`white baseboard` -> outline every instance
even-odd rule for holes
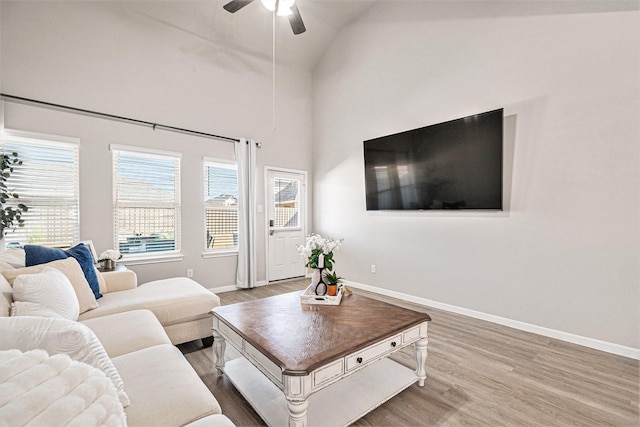
[[[630,358],[640,360],[640,349],[630,347],[582,336],[535,325],[502,317],[431,300],[381,288],[350,281],[344,281],[347,286],[364,290],[398,299],[459,314],[478,319],[545,336],[595,349]]]
[[[229,286],[225,286],[213,288],[209,288],[210,291],[214,293],[220,293],[238,290],[239,288],[234,285],[227,285]],[[266,281],[258,281],[255,286],[257,287],[264,286],[268,284]]]
[[[214,293],[221,293],[225,292],[234,291],[238,289],[235,285],[228,285],[230,286],[225,286],[213,288],[209,288],[210,291]]]

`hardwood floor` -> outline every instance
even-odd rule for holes
[[[638,361],[491,323],[354,289],[354,292],[419,311],[427,312],[431,317],[427,365],[427,379],[424,387],[412,386],[356,422],[354,426],[453,426],[464,425],[501,426],[558,426],[581,425],[639,426],[639,365]],[[238,426],[264,425],[263,421],[223,375],[218,375],[213,368],[211,348],[202,349],[195,342],[178,346],[219,402],[224,413]],[[219,293],[223,305],[304,289],[308,283],[307,279],[269,285],[253,289]],[[393,356],[395,360],[413,368],[416,362],[409,347]],[[336,402],[335,411],[344,403]]]

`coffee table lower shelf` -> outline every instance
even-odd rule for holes
[[[339,381],[310,395],[308,399],[307,423],[309,427],[319,426],[334,427],[349,425],[419,380],[414,371],[392,360],[385,358]],[[286,399],[282,391],[259,371],[256,367],[244,358],[244,356],[224,363],[224,373],[268,425],[280,427],[288,425],[289,416]]]

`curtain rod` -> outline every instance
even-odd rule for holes
[[[140,120],[104,113],[73,107],[37,100],[0,93],[0,98],[6,99],[10,101],[15,101],[23,103],[40,104],[51,108],[71,111],[89,115],[97,116],[115,120],[127,122],[142,125],[150,126],[153,130],[160,129],[182,133],[223,140],[234,142],[240,142],[240,139],[223,136],[197,131],[166,125]]]

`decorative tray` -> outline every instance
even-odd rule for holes
[[[305,291],[301,294],[300,298],[302,304],[329,305],[339,305],[341,301],[343,295],[345,291],[345,287],[341,284],[338,288],[336,296],[332,296],[326,295],[320,296],[315,294],[315,288],[313,284],[310,284]]]

